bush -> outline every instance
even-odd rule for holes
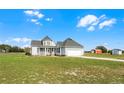
[[[108,53],[111,54],[112,54],[112,50],[108,50]]]
[[[31,53],[27,52],[26,51],[25,55],[31,56]]]
[[[124,53],[124,51],[121,52]]]

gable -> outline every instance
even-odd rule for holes
[[[83,48],[83,46],[70,38],[68,38],[63,42],[57,42],[57,44],[56,44],[51,40],[53,39],[51,39],[47,36],[40,41],[36,40],[32,40],[31,42],[31,46],[39,47],[44,46],[54,46],[59,47],[72,48]]]
[[[63,43],[63,47],[67,47],[76,48],[83,48],[83,46],[70,38],[66,39]]]
[[[40,41],[52,41],[52,39],[47,36],[45,37]]]

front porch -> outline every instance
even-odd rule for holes
[[[55,49],[53,48],[38,48],[37,51],[38,55],[47,56],[55,55]]]
[[[55,48],[51,47],[53,48],[37,48],[37,54],[43,56],[48,56],[61,55],[61,48]]]

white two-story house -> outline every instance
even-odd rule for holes
[[[34,55],[41,55],[45,56],[49,55],[47,56],[52,55],[56,55],[71,56],[75,56],[82,55],[84,54],[84,50],[83,46],[78,43],[70,38],[68,38],[62,42],[59,42],[55,43],[52,39],[47,36],[40,41],[36,40],[32,40],[31,43],[31,54]]]

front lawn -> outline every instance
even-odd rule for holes
[[[124,54],[122,55],[112,55],[108,53],[97,54],[93,53],[85,53],[84,56],[99,57],[107,58],[111,58],[122,59],[124,59]]]
[[[31,56],[26,56],[23,54],[16,53],[18,54],[13,53],[10,54],[0,54],[0,83],[3,84],[42,84],[46,83],[59,84],[59,83],[64,84],[75,84],[94,83],[124,83],[124,63],[122,62],[103,61],[87,59],[76,58],[70,57],[49,57]]]

